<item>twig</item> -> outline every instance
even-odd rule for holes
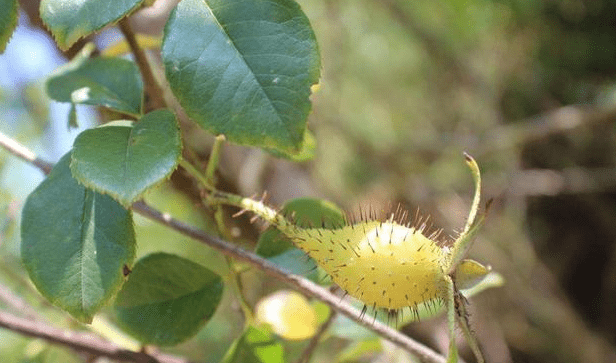
[[[94,334],[64,330],[52,326],[40,321],[32,321],[1,311],[0,312],[0,326],[28,336],[44,339],[51,342],[66,346],[75,350],[92,354],[96,356],[102,356],[121,361],[130,361],[142,363],[148,362],[175,363],[187,363],[185,359],[156,352],[150,354],[143,352],[136,352],[120,348],[114,344],[104,340]]]
[[[119,28],[126,39],[142,75],[146,91],[149,98],[148,102],[146,105],[146,112],[165,107],[165,101],[163,97],[163,91],[157,82],[151,69],[146,55],[143,49],[139,45],[129,24],[128,17],[119,21]]]
[[[239,260],[247,262],[271,276],[291,285],[301,292],[314,297],[326,303],[334,310],[363,326],[373,331],[420,358],[423,362],[445,362],[445,358],[429,348],[394,329],[378,321],[364,320],[364,316],[356,309],[326,289],[300,276],[292,274],[268,261],[231,243],[210,235],[201,230],[173,218],[168,214],[159,211],[142,202],[137,202],[132,205],[132,209],[145,217],[156,221],[174,230],[216,249],[222,253]],[[17,156],[22,157],[20,152],[10,150]],[[1,144],[7,149],[10,145]],[[28,150],[24,146],[22,150]]]
[[[19,312],[30,320],[33,321],[43,321],[42,317],[26,302],[19,296],[14,293],[9,287],[4,285],[5,284],[0,284],[0,300],[17,312]]]
[[[14,140],[1,133],[0,134],[0,145],[8,151],[22,159],[32,164],[41,170],[48,175],[54,165],[40,159],[31,151],[24,146],[20,144]]]
[[[311,339],[307,347],[305,348],[297,362],[298,363],[308,363],[312,356],[321,339],[325,333],[334,321],[337,315],[336,311],[332,311],[329,316],[327,320],[321,325],[318,331]]]

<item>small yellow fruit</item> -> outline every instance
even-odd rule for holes
[[[294,291],[281,290],[262,299],[256,307],[256,317],[259,322],[266,323],[272,326],[273,331],[278,335],[287,340],[301,340],[310,338],[316,333],[318,326],[316,314],[314,309],[308,302],[304,296]]]

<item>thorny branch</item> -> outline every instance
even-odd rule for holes
[[[374,332],[418,357],[425,362],[444,363],[446,359],[431,349],[390,327],[378,321],[373,321],[364,318],[360,311],[343,301],[337,296],[309,280],[297,275],[292,274],[268,261],[229,242],[208,234],[201,230],[173,218],[168,214],[159,211],[142,202],[133,203],[132,209],[145,217],[156,221],[164,225],[213,248],[228,256],[248,263],[271,276],[281,281],[286,282],[305,294],[312,296],[328,304],[332,309]],[[15,155],[33,164],[33,160],[38,160],[33,153],[23,146],[0,133],[0,141],[4,139],[12,141],[0,143],[5,148]],[[37,331],[32,331],[33,336]],[[42,169],[45,173],[47,169]]]

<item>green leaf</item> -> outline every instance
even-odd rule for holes
[[[137,116],[141,113],[143,89],[143,85],[138,68],[132,61],[119,58],[88,58],[89,49],[85,49],[81,54],[70,62],[56,70],[46,82],[46,90],[50,98],[56,101],[98,106],[103,106],[127,114]]]
[[[129,333],[144,343],[166,346],[177,344],[194,336],[213,315],[220,301],[223,291],[223,282],[221,277],[200,265],[181,257],[165,253],[157,253],[146,256],[138,261],[132,271],[127,282],[119,293],[115,305],[115,309],[119,324]]]
[[[318,81],[320,72],[320,62],[316,40],[308,20],[297,3],[291,0],[182,0],[172,13],[165,28],[162,51],[167,78],[175,95],[189,116],[205,129],[217,134],[225,134],[228,140],[236,143],[274,149],[287,154],[295,154],[301,150],[304,136],[306,119],[310,109],[310,86]]]
[[[483,279],[484,279],[491,269],[489,266],[487,267],[476,261],[471,259],[463,259],[458,265],[455,271],[453,277],[455,282],[458,289],[467,289],[472,287],[476,285]]]
[[[306,253],[296,248],[291,248],[281,253],[267,258],[271,262],[287,270],[291,273],[305,277],[314,282],[327,282],[329,285],[329,279],[326,280],[326,273],[318,268],[313,259],[306,255]]]
[[[87,186],[100,192],[108,194],[127,207],[137,200],[148,190],[168,177],[178,164],[181,152],[181,139],[177,122],[173,113],[167,110],[156,110],[144,116],[139,122],[133,123],[126,121],[114,121],[97,128],[84,131],[75,139],[71,165],[73,176]]]
[[[315,156],[316,146],[316,139],[314,135],[306,128],[303,142],[301,148],[299,152],[295,154],[290,154],[278,151],[275,149],[265,149],[270,153],[276,157],[285,158],[295,162],[304,162],[312,160]]]
[[[97,193],[82,186],[72,176],[69,168],[70,152],[61,159],[48,176],[28,197],[24,206],[22,215],[21,236],[22,240],[21,251],[22,259],[32,281],[37,288],[51,303],[60,307],[79,320],[85,322],[90,322],[94,314],[115,295],[124,281],[123,266],[131,265],[135,255],[135,239],[131,212],[126,210],[112,198]]]
[[[222,362],[225,363],[280,363],[284,362],[283,348],[281,344],[274,339],[272,334],[267,327],[260,328],[249,326],[240,338],[233,343]]]
[[[270,259],[283,253],[288,250],[292,249],[294,246],[292,242],[287,238],[277,229],[273,226],[271,226],[261,234],[258,241],[255,251],[255,253],[262,257]]]
[[[461,289],[461,291],[465,297],[469,298],[478,294],[488,289],[493,288],[500,287],[505,284],[505,280],[503,276],[496,272],[491,271],[482,279],[475,284],[469,287]]]
[[[41,18],[54,37],[58,45],[61,49],[66,50],[81,38],[100,30],[107,25],[114,23],[131,12],[141,4],[144,0],[42,0],[40,6],[40,14]]]
[[[11,37],[13,32],[17,25],[18,17],[18,0],[0,0],[0,9],[4,9],[0,13],[0,54],[3,53]]]

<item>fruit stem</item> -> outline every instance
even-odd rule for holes
[[[474,196],[466,224],[462,232],[454,243],[448,259],[446,271],[447,274],[454,272],[457,266],[465,257],[473,242],[473,237],[483,223],[485,215],[481,215],[479,219],[476,219],[480,203],[481,189],[481,177],[478,165],[474,159],[469,154],[463,153],[467,164],[471,170],[475,187]]]

